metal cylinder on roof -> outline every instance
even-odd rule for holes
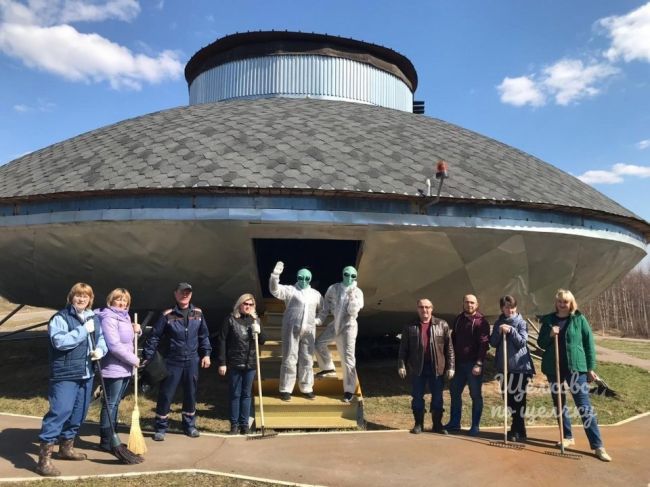
[[[380,106],[410,112],[413,108],[413,93],[417,85],[417,75],[413,66],[407,58],[387,48],[355,40],[326,35],[275,31],[236,34],[220,39],[196,53],[185,68],[189,89],[190,105],[242,98],[266,98],[273,97],[314,98],[346,101]]]

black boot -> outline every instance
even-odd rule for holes
[[[442,422],[443,410],[435,410],[431,412],[433,425],[432,428],[432,432],[441,434],[446,435],[449,433],[443,427]]]
[[[410,431],[410,433],[414,434],[418,434],[422,433],[423,429],[424,415],[424,411],[413,411],[413,414],[415,422],[414,426]]]

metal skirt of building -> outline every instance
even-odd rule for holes
[[[551,310],[553,296],[558,287],[573,289],[579,299],[596,295],[632,267],[645,254],[643,242],[615,229],[553,223],[550,215],[535,218],[527,212],[516,211],[493,218],[488,214],[440,216],[351,211],[274,209],[250,207],[103,209],[0,218],[0,268],[7,270],[0,283],[0,293],[10,299],[41,306],[58,307],[64,303],[67,288],[77,280],[91,282],[101,306],[104,295],[117,286],[131,289],[134,309],[160,309],[169,306],[176,281],[187,281],[193,284],[195,304],[216,312],[219,322],[239,295],[249,291],[261,296],[267,293],[268,276],[276,260],[285,260],[288,269],[282,277],[284,283],[293,284],[297,266],[309,265],[314,275],[314,287],[324,293],[328,285],[340,279],[339,271],[346,263],[358,266],[359,284],[365,295],[365,307],[360,318],[361,334],[396,332],[404,321],[413,315],[417,297],[431,298],[437,315],[450,316],[460,311],[463,294],[477,290],[482,310],[489,315],[498,315],[498,298],[504,294],[515,294],[520,301],[520,310],[526,313],[543,313]],[[283,246],[266,245],[282,238]],[[338,242],[353,242],[357,245],[341,247]],[[292,251],[282,254],[283,247]]]

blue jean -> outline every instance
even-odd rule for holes
[[[111,420],[114,428],[117,429],[118,414],[119,404],[122,399],[130,381],[130,377],[124,377],[122,378],[105,378],[104,383],[106,387],[106,401],[108,404],[108,411],[104,402],[102,402],[102,407],[100,415],[100,440],[102,445],[110,447],[110,436],[109,410]]]
[[[48,393],[49,409],[43,419],[39,440],[44,443],[53,444],[59,438],[66,440],[74,439],[77,435],[80,427],[85,419],[91,399],[93,381],[92,377],[87,379],[71,380],[50,381]]]
[[[572,372],[567,376],[561,376],[562,386],[566,382],[570,391],[581,418],[591,449],[601,448],[603,445],[602,439],[597,421],[596,415],[590,402],[589,391],[589,386],[586,373],[576,372]],[[563,432],[564,438],[573,438],[571,421],[566,401],[565,389],[563,386],[561,395],[563,408],[562,414],[563,422]],[[550,384],[554,409],[557,417],[557,393],[559,389],[555,376],[548,376]]]
[[[469,391],[472,402],[472,414],[471,425],[472,429],[478,429],[483,408],[482,388],[483,374],[483,370],[481,367],[481,374],[477,376],[472,374],[473,362],[466,363],[457,363],[454,377],[451,381],[450,386],[451,403],[450,410],[450,418],[449,423],[445,426],[449,429],[460,429],[462,410],[462,394],[466,385],[469,386]]]
[[[256,373],[255,369],[237,369],[231,366],[229,369],[229,386],[230,408],[230,421],[231,425],[238,425],[242,427],[248,427],[251,405],[251,394],[253,381]]]
[[[431,400],[430,411],[443,411],[443,389],[444,385],[443,376],[436,376],[429,362],[428,366],[426,363],[421,374],[412,376],[412,397],[411,406],[414,413],[424,412],[425,407],[424,396],[427,383],[431,394]]]

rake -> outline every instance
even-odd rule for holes
[[[559,355],[559,349],[558,334],[554,335],[555,359],[556,382],[558,390],[556,392],[556,401],[557,413],[559,420],[560,442],[560,452],[554,451],[545,451],[544,454],[575,460],[580,460],[582,456],[571,453],[565,453],[563,426],[563,411],[562,396],[563,382],[560,378]]]
[[[260,425],[261,435],[251,435],[247,436],[247,439],[263,439],[276,437],[279,433],[272,431],[266,431],[265,426],[262,389],[262,381],[260,363],[260,358],[258,338],[258,334],[253,334],[254,338],[256,354],[257,381],[258,385],[258,391],[260,410],[260,419],[261,423]]]
[[[506,448],[516,450],[520,450],[524,448],[523,444],[508,442],[507,434],[508,412],[508,399],[507,395],[508,389],[508,373],[507,350],[507,338],[505,333],[502,333],[502,345],[503,367],[503,388],[504,410],[504,437],[503,441],[490,441],[488,445],[502,448]]]

